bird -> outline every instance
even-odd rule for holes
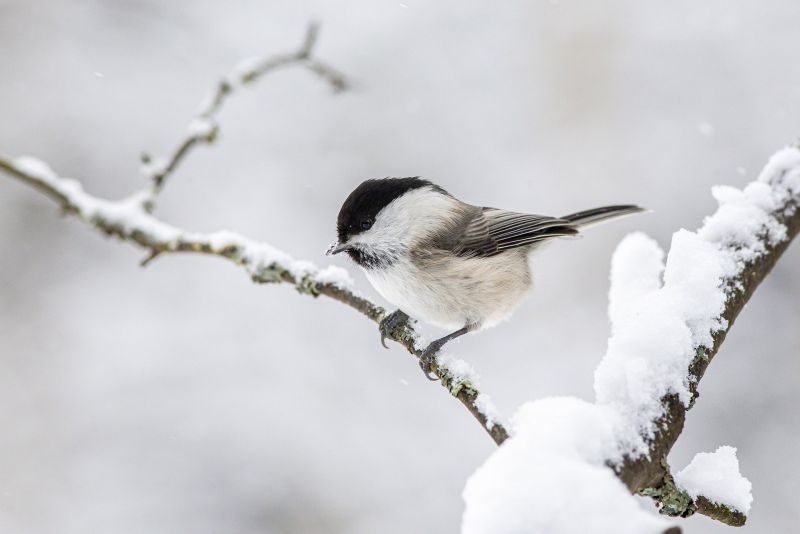
[[[368,179],[357,186],[342,203],[336,222],[337,241],[328,249],[327,254],[345,253],[362,268],[373,289],[398,309],[380,322],[382,345],[394,330],[414,318],[452,332],[429,343],[420,356],[419,365],[430,380],[438,379],[431,374],[436,355],[446,343],[465,334],[489,328],[509,318],[532,287],[533,279],[530,257],[547,243],[556,239],[576,237],[589,226],[645,211],[637,205],[611,205],[555,217],[523,213],[474,205],[460,201],[440,186],[419,177]]]

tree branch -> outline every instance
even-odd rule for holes
[[[662,399],[663,414],[653,425],[656,431],[649,443],[649,456],[627,457],[617,471],[619,477],[633,493],[640,493],[652,496],[662,503],[674,499],[681,491],[674,486],[666,459],[677,439],[682,432],[687,412],[699,396],[698,386],[711,361],[715,357],[734,322],[759,285],[765,278],[800,230],[800,181],[796,178],[800,170],[800,162],[781,167],[779,162],[771,169],[769,164],[762,175],[772,190],[781,189],[786,190],[783,202],[770,212],[771,217],[786,230],[781,240],[769,240],[765,234],[761,236],[763,251],[754,257],[743,262],[743,266],[736,275],[724,280],[727,297],[724,311],[721,316],[726,326],[713,334],[713,345],[698,349],[688,371],[693,399],[688,407],[678,399],[677,395],[668,395]],[[745,515],[722,504],[715,503],[701,496],[695,503],[690,499],[681,506],[673,507],[666,510],[669,515],[686,516],[699,513],[733,526],[742,526],[746,519]],[[721,248],[734,255],[742,248],[742,244],[732,240]],[[785,150],[800,152],[800,147],[796,146]],[[791,174],[795,185],[787,183]]]

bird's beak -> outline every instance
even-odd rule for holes
[[[326,255],[334,255],[349,249],[353,247],[347,243],[341,244],[337,241],[332,244],[326,252]]]

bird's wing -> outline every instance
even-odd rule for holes
[[[483,208],[476,211],[453,246],[452,251],[459,256],[476,257],[488,257],[512,248],[528,245],[555,238],[575,235],[579,232],[568,220],[540,215],[525,214],[490,208]]]

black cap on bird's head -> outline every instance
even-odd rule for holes
[[[349,249],[348,242],[355,236],[371,228],[379,212],[393,201],[409,191],[423,187],[430,186],[442,192],[445,191],[426,180],[417,177],[395,178],[370,179],[363,182],[353,190],[344,202],[339,212],[337,220],[337,233],[338,241],[327,253],[335,254]]]

